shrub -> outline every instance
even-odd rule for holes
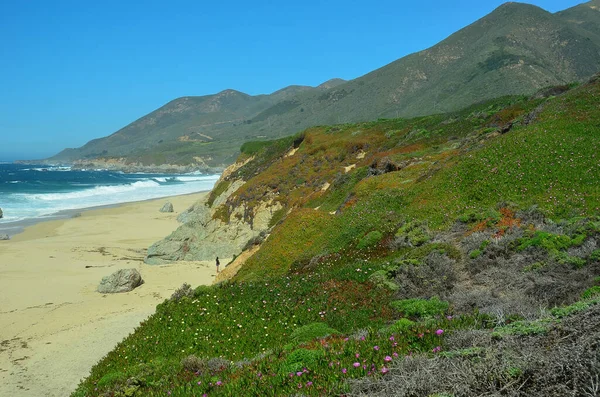
[[[380,242],[383,237],[382,233],[378,231],[371,231],[358,242],[357,248],[360,249],[368,248],[374,246]]]
[[[174,301],[176,302],[180,300],[185,297],[187,297],[192,298],[194,295],[194,291],[189,284],[185,283],[180,287],[171,295],[170,300],[170,301]]]
[[[420,222],[416,221],[412,221],[406,223],[398,229],[395,235],[396,239],[396,244],[400,246],[420,246],[428,242],[431,238],[428,233],[424,226]]]
[[[326,323],[320,322],[316,322],[318,323],[313,323],[294,329],[290,336],[293,341],[297,344],[305,343],[318,338],[323,338],[335,334],[340,334],[337,330],[330,328]]]
[[[284,364],[281,368],[281,373],[286,374],[301,371],[305,368],[310,368],[317,364],[319,360],[324,354],[321,350],[317,350],[297,349],[287,356]]]
[[[100,378],[100,379],[97,383],[97,387],[101,388],[113,385],[117,383],[125,381],[126,375],[120,372],[109,372]]]
[[[189,355],[181,360],[181,364],[184,370],[194,373],[197,373],[201,374],[205,372],[208,368],[207,361],[206,359],[202,359],[194,355]]]
[[[228,369],[231,364],[231,362],[223,358],[219,357],[215,357],[208,360],[207,365],[208,370],[213,374],[224,371],[224,370]]]
[[[421,318],[444,314],[449,309],[449,303],[441,300],[437,297],[434,297],[428,300],[415,298],[403,300],[394,301],[390,304],[393,308],[401,312],[406,316],[413,317],[419,317]]]
[[[388,328],[389,332],[394,333],[405,333],[411,330],[416,324],[416,323],[410,320],[405,318],[402,318],[398,320]]]
[[[600,261],[600,249],[597,249],[592,252],[590,256],[590,260],[595,261]]]
[[[492,335],[493,339],[500,339],[507,336],[520,335],[520,336],[527,335],[532,335],[545,334],[548,330],[549,324],[549,320],[538,320],[534,321],[516,321],[506,325],[496,328]]]
[[[369,281],[374,284],[378,288],[383,288],[388,289],[392,291],[396,291],[400,288],[399,285],[392,281],[388,276],[388,271],[384,270],[379,270],[372,273],[369,277]]]
[[[482,255],[482,251],[478,249],[474,249],[476,250],[472,250],[469,254],[469,256],[471,259],[475,259]]]
[[[212,292],[214,287],[210,285],[199,285],[194,291],[193,296],[195,297],[199,297],[208,294]]]
[[[600,286],[594,286],[590,288],[589,288],[582,293],[581,298],[585,300],[600,295]]]

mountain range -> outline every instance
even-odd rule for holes
[[[86,162],[147,165],[174,164],[203,168],[222,167],[233,162],[239,153],[239,147],[246,141],[287,136],[312,126],[373,120],[383,118],[411,117],[456,111],[471,104],[506,95],[532,94],[541,88],[584,80],[600,70],[600,0],[594,0],[557,13],[550,13],[536,6],[520,3],[506,3],[481,19],[455,33],[433,47],[407,56],[351,81],[332,79],[316,87],[290,86],[268,95],[253,96],[229,89],[214,95],[182,97],[174,100],[107,137],[93,140],[78,149],[66,149],[48,160],[52,162]]]

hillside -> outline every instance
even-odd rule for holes
[[[221,167],[234,162],[239,147],[244,141],[287,136],[313,126],[373,120],[383,117],[410,117],[454,111],[473,103],[505,95],[530,94],[543,87],[584,80],[600,69],[599,11],[596,0],[553,15],[531,4],[506,3],[488,15],[452,35],[433,47],[405,57],[349,82],[335,79],[316,87],[292,86],[269,95],[250,96],[230,89],[211,96],[180,98],[149,114],[110,136],[92,141],[78,149],[68,149],[53,157],[50,161],[65,161],[103,159],[119,159],[122,163],[195,165],[207,167]]]
[[[229,263],[219,284],[195,288],[185,285],[161,305],[154,314],[94,367],[72,396],[300,395],[470,396],[475,395],[548,396],[585,395],[596,390],[600,312],[600,120],[598,77],[586,84],[551,87],[529,96],[505,96],[453,112],[423,117],[317,127],[278,141],[246,143],[236,164],[225,172],[206,202],[199,202],[180,218],[181,228],[154,247],[163,247],[164,260],[191,259],[193,255],[210,255],[227,234],[233,240],[246,229],[245,263]]]

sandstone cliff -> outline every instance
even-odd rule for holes
[[[232,177],[233,171],[238,169],[242,163],[236,163],[226,169],[217,184],[211,195],[199,201],[179,216],[178,220],[183,224],[175,231],[164,239],[154,244],[149,248],[145,262],[152,265],[164,264],[180,260],[194,261],[205,260],[213,260],[218,256],[224,258],[232,257],[239,254],[249,242],[268,232],[270,222],[274,212],[282,208],[280,202],[262,201],[250,209],[245,202],[230,208],[230,214],[226,219],[220,214],[229,199],[234,198],[237,190],[245,184],[244,179]],[[223,182],[228,187],[219,194],[215,193]]]

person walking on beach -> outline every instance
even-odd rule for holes
[[[219,272],[219,266],[220,264],[219,259],[220,258],[216,257],[216,270],[218,274]]]

